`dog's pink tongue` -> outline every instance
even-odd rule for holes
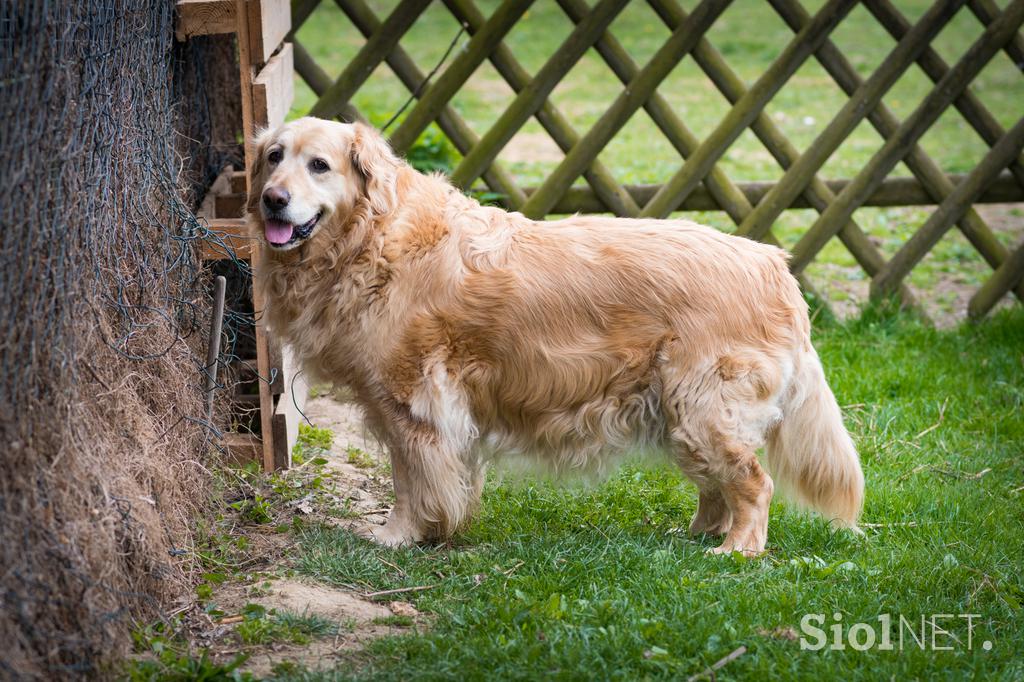
[[[292,224],[282,221],[272,220],[265,220],[265,233],[267,241],[273,244],[279,245],[287,243],[291,239],[293,232],[293,228]]]

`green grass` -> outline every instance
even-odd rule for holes
[[[713,25],[707,37],[744,81],[753,84],[794,35],[766,1],[736,0]],[[769,103],[766,112],[798,149],[806,149],[845,103],[847,98],[815,59],[809,59]],[[599,157],[622,183],[662,183],[678,169],[682,160],[643,110],[634,115]],[[946,315],[958,305],[954,289],[977,287],[992,271],[958,232],[953,230],[911,274],[910,283],[922,291],[935,292],[923,302],[938,315]],[[624,88],[596,52],[590,49],[555,89],[550,98],[580,134],[586,133]],[[707,137],[729,110],[729,104],[689,56],[676,67],[658,90],[699,138]],[[328,74],[336,77],[366,41],[333,2],[323,2],[296,35]],[[555,2],[536,2],[503,41],[530,74],[535,74],[569,34],[573,26]],[[947,173],[967,173],[983,156],[988,147],[954,109],[945,112],[920,143]],[[865,8],[857,5],[830,37],[863,78],[868,78],[896,44]],[[450,103],[475,131],[482,136],[514,98],[513,92],[491,63],[482,64]],[[1016,123],[1024,96],[1024,80],[1007,55],[1000,52],[971,85],[974,92],[1006,129]],[[539,185],[563,156],[537,121],[530,119],[500,158],[521,185]],[[438,63],[459,25],[442,3],[432,3],[400,42],[425,73]],[[610,29],[638,64],[645,64],[670,33],[645,2],[632,2],[613,22]],[[833,239],[807,273],[832,301],[864,295],[863,273],[839,241]],[[888,257],[926,220],[930,211],[919,208],[864,208],[854,217]],[[720,166],[734,182],[779,179],[783,170],[749,130],[736,141],[720,161]],[[391,118],[410,95],[386,65],[379,66],[355,96],[353,103],[379,125]],[[853,177],[883,144],[870,123],[862,122],[820,171],[823,177]],[[951,66],[983,31],[980,23],[963,7],[935,39],[933,47]],[[932,88],[932,81],[917,67],[912,65],[882,99],[901,120],[907,117]],[[438,130],[431,127],[409,157],[420,168],[446,170],[459,160],[458,154],[440,143]],[[787,211],[776,223],[775,234],[785,246],[792,247],[817,216],[812,210]],[[306,113],[317,99],[297,75],[293,117]],[[689,217],[729,232],[735,226],[723,212],[693,214]],[[931,4],[930,0],[905,0],[897,4],[909,21],[915,22]],[[369,3],[381,20],[395,7],[395,0],[373,0]],[[999,238],[1008,244],[1020,238],[1019,230],[996,230]],[[488,17],[498,5],[497,0],[480,0],[480,11]],[[900,163],[893,174],[907,176],[910,171]],[[821,1],[803,3],[812,14]],[[681,4],[691,12],[696,3],[691,0]]]
[[[502,678],[613,679],[689,676],[745,645],[747,652],[718,672],[722,679],[800,678],[809,679],[1022,678],[1024,666],[1018,654],[1024,642],[1019,622],[1024,594],[1019,562],[1024,550],[1024,343],[1024,310],[1017,308],[979,326],[941,333],[905,317],[890,318],[870,311],[855,323],[818,328],[815,340],[862,457],[869,490],[863,520],[870,524],[863,539],[838,531],[778,500],[772,506],[767,557],[755,560],[704,555],[714,538],[688,538],[681,532],[696,507],[695,491],[674,469],[628,465],[602,485],[559,487],[540,481],[489,483],[479,517],[447,547],[387,550],[335,529],[307,529],[295,560],[297,571],[323,582],[371,590],[430,584],[431,589],[404,595],[435,619],[427,632],[391,636],[371,643],[353,667],[302,679],[369,677],[376,679]],[[906,633],[904,651],[805,651],[791,637],[805,614],[824,614],[829,628],[839,612],[844,624],[877,623],[881,613],[916,621],[932,614],[976,614],[972,651],[966,651],[965,626],[950,628],[962,643],[939,638],[954,651],[920,651]]]
[[[316,637],[323,637],[337,634],[339,629],[337,623],[314,614],[305,613],[301,614],[284,611],[268,610],[259,604],[249,603],[243,609],[244,620],[238,625],[236,632],[243,643],[249,645],[276,642],[289,642],[295,644],[306,644]]]

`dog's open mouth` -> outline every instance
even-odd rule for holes
[[[308,238],[322,216],[322,212],[316,214],[313,218],[305,223],[298,225],[285,221],[268,218],[264,220],[266,241],[273,247],[279,248],[284,247],[302,240]]]

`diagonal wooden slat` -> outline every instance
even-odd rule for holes
[[[466,187],[472,183],[530,117],[539,109],[558,83],[592,45],[625,6],[629,0],[601,0],[590,12],[576,20],[576,27],[533,78],[518,94],[516,98],[482,137],[480,143],[462,161],[451,175],[452,182],[458,186]]]
[[[673,34],[650,61],[640,69],[608,29],[627,0],[557,0],[576,26],[533,79],[501,41],[531,3],[527,0],[506,0],[486,19],[471,0],[444,0],[445,5],[469,30],[471,39],[432,85],[398,43],[427,4],[424,0],[402,0],[382,23],[363,0],[335,0],[368,41],[333,83],[294,35],[322,0],[292,0],[295,69],[336,117],[351,121],[361,115],[348,101],[385,60],[418,102],[396,131],[397,144],[413,143],[425,126],[435,121],[464,157],[454,175],[465,186],[481,175],[488,186],[502,194],[503,204],[538,218],[549,212],[611,212],[622,216],[658,211],[723,209],[743,231],[773,243],[772,223],[785,209],[809,205],[821,214],[795,247],[792,268],[805,285],[801,270],[835,234],[872,279],[872,296],[878,297],[896,289],[910,302],[904,278],[954,223],[995,271],[970,301],[969,315],[983,316],[1010,288],[1024,296],[1024,244],[1010,252],[971,206],[972,202],[1020,199],[1024,185],[1021,121],[1007,133],[967,86],[996,51],[1003,50],[1024,71],[1021,0],[1013,0],[1002,13],[994,0],[938,0],[912,28],[891,0],[864,0],[870,12],[899,45],[874,73],[862,78],[828,37],[854,0],[828,0],[812,19],[797,0],[769,0],[797,37],[750,88],[736,75],[704,35],[728,0],[704,0],[691,18],[672,0],[647,0]],[[812,147],[801,155],[763,108],[812,52],[849,98]],[[622,186],[597,156],[641,105],[683,160],[677,173],[664,185]],[[597,51],[626,88],[586,135],[580,136],[547,97],[591,46]],[[657,90],[666,75],[688,52],[733,107],[708,139],[700,141]],[[983,162],[967,176],[947,176],[916,142],[951,102],[991,149]],[[495,158],[533,115],[567,156],[551,176],[537,188],[521,188]],[[486,58],[517,94],[481,140],[449,103]],[[938,209],[889,262],[852,218],[857,206],[935,204]],[[733,183],[717,164],[721,155],[748,126],[785,171],[780,183]],[[868,165],[852,180],[826,180],[816,175],[823,163],[866,116],[885,141]],[[964,1],[985,28],[983,35],[951,69],[928,43],[959,3]],[[914,60],[937,85],[908,120],[901,122],[880,100],[893,82]],[[886,178],[894,165],[903,160],[916,178]],[[572,185],[581,174],[591,188]]]
[[[502,39],[532,3],[532,0],[505,0],[474,34],[467,45],[419,100],[413,109],[390,137],[390,143],[397,153],[404,154],[428,125],[435,120],[441,110],[487,57],[494,45]]]
[[[970,300],[968,306],[968,315],[971,319],[976,320],[984,316],[995,306],[1005,293],[1024,282],[1024,244],[1018,246],[989,279],[979,289]]]
[[[357,54],[349,63],[335,82],[318,100],[311,109],[310,115],[326,118],[331,118],[338,114],[374,70],[381,63],[397,44],[402,35],[408,30],[430,3],[430,0],[403,0],[399,4],[383,23],[380,29],[371,36]]]
[[[643,216],[664,217],[671,213],[703,178],[726,149],[750,124],[771,98],[853,7],[852,0],[830,0],[818,12],[815,17],[787,46],[780,55],[736,104],[690,158],[643,209]]]
[[[1013,0],[1001,17],[989,25],[980,38],[975,42],[868,163],[865,167],[809,229],[793,249],[793,257],[790,265],[794,272],[801,272],[838,229],[902,158],[999,49],[1015,34],[1024,17],[1024,0]]]
[[[738,102],[747,92],[744,82],[733,72],[719,52],[705,39],[701,39],[693,51],[694,59],[731,104]],[[785,170],[800,157],[796,147],[790,143],[767,114],[761,111],[751,124],[751,129]],[[839,237],[863,269],[871,276],[878,272],[884,263],[882,255],[859,226],[851,219],[839,232]],[[810,205],[821,213],[833,199],[835,195],[822,179],[814,176],[803,193]],[[686,19],[686,15],[673,0],[650,0],[651,6],[671,30]],[[901,294],[906,306],[914,305],[913,296],[907,288],[901,288]],[[752,209],[747,209],[738,217],[730,213],[738,225],[751,213]],[[714,178],[718,166],[713,166],[711,171],[705,179],[705,183]]]
[[[812,176],[818,171],[867,114],[877,106],[882,97],[959,9],[965,0],[941,0],[933,5],[887,56],[875,72],[855,90],[832,120],[788,170],[772,191],[758,205],[739,228],[740,234],[759,239],[796,196],[800,195]],[[777,2],[782,5],[796,5],[796,2]]]
[[[954,185],[941,169],[924,151],[919,145],[914,144],[903,160],[906,165],[928,190],[933,200],[939,204],[953,191]],[[995,236],[978,213],[972,207],[958,221],[959,228],[992,267],[997,267],[1007,257],[1007,250]],[[817,59],[845,93],[850,94],[862,86],[862,79],[840,50],[830,41],[826,41],[816,54]],[[899,127],[901,121],[880,101],[868,114],[868,119],[884,140],[891,138]],[[807,14],[797,3],[772,3],[783,19],[795,32],[810,19]],[[868,0],[869,9],[883,11],[887,1]],[[906,29],[899,34],[901,39],[910,25],[896,12]],[[999,138],[1005,132],[996,123]],[[877,274],[865,268],[870,276]],[[1024,294],[1024,285],[1017,294]]]
[[[437,120],[438,125],[462,155],[468,153],[479,141],[476,135],[451,107],[446,105],[441,111]],[[397,44],[385,60],[409,92],[416,92],[424,84],[425,77],[408,54]],[[336,3],[364,36],[369,37],[381,30],[381,22],[364,0],[337,0]],[[503,167],[495,163],[484,174],[484,178],[490,188],[502,194],[511,208],[519,207],[525,200],[525,195]]]
[[[604,203],[605,209],[619,216],[636,216],[640,208],[626,190],[617,183],[608,169],[596,159],[584,173],[584,177]],[[565,153],[575,146],[580,139],[567,118],[548,100],[536,113],[536,119]],[[489,58],[494,67],[516,93],[520,91],[530,82],[530,77],[505,45],[499,42],[495,46]],[[482,16],[471,0],[445,0],[448,6],[458,19],[475,31],[483,22]]]
[[[994,144],[1004,135],[1005,130],[969,88],[952,103],[965,119],[989,146]],[[897,41],[909,30],[909,23],[893,4],[888,0],[866,0],[865,5],[875,18]],[[918,64],[935,84],[948,72],[948,66],[935,50],[928,46],[919,56]],[[1024,188],[1024,162],[1019,157],[1011,164],[1010,169]],[[986,25],[992,21],[982,21]]]
[[[696,137],[675,112],[670,104],[655,90],[642,106],[677,151],[685,158],[700,144]],[[736,220],[737,216],[744,215],[752,208],[745,196],[716,165],[705,183],[718,203],[719,207]],[[612,34],[607,32],[596,41],[595,48],[622,83],[628,86],[641,69]],[[587,13],[585,0],[557,0],[562,8],[573,21],[577,21]],[[668,28],[673,31],[677,29],[675,25]]]
[[[997,176],[1024,147],[1024,117],[997,142],[981,161],[942,203],[939,207],[872,280],[871,294],[874,299],[890,294],[910,271],[934,246],[991,181]]]
[[[993,0],[970,0],[969,7],[983,25],[987,26],[1000,15],[1000,11]],[[1024,38],[1018,32],[1004,45],[1003,49],[1018,68],[1024,71]]]
[[[310,88],[318,97],[323,95],[331,86],[333,82],[327,74],[322,70],[302,44],[297,39],[293,39],[293,54],[295,71],[300,75]],[[365,118],[351,103],[345,103],[335,116],[345,121],[357,121],[365,123]]]
[[[721,0],[703,0],[691,16],[691,21],[677,29],[641,70],[630,84],[603,115],[522,207],[526,216],[541,217],[546,214],[558,199],[599,153],[686,54],[691,50],[698,40],[729,3]],[[849,0],[832,0],[837,3]]]
[[[315,10],[320,4],[322,0],[292,0],[291,5],[291,27],[285,39],[290,42]]]
[[[684,159],[698,146],[699,142],[695,136],[675,113],[671,105],[655,90],[643,106],[656,124]],[[709,193],[714,196],[718,206],[728,214],[737,225],[752,209],[752,205],[743,192],[731,182],[721,169],[715,166],[704,181]],[[597,51],[624,85],[628,85],[639,71],[639,67],[613,35],[606,32],[595,44]],[[580,22],[588,10],[584,0],[558,0],[562,8],[574,22]],[[825,302],[824,297],[817,293],[809,281],[801,281],[801,286],[819,300]],[[781,247],[773,235],[768,234],[765,241]],[[674,31],[681,20],[668,27]]]

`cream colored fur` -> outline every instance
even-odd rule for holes
[[[781,250],[682,220],[634,220],[581,216],[543,223],[480,204],[436,176],[422,176],[394,156],[374,129],[306,118],[260,135],[257,187],[286,189],[306,216],[318,210],[323,214],[310,236],[286,250],[268,248],[256,279],[268,302],[267,324],[294,348],[308,372],[323,380],[350,385],[391,453],[397,502],[386,525],[370,529],[379,542],[398,544],[447,537],[470,517],[479,499],[484,463],[496,453],[512,451],[540,459],[558,472],[599,468],[615,453],[639,444],[663,448],[701,490],[692,530],[726,535],[717,551],[763,552],[774,477],[798,499],[843,525],[854,526],[862,504],[863,482],[859,461],[810,340],[807,309]],[[250,205],[250,225],[261,235],[265,212],[256,193]],[[309,171],[315,157],[330,164],[327,174]],[[769,477],[754,452],[766,444]],[[282,153],[277,164],[265,160],[274,149]]]

